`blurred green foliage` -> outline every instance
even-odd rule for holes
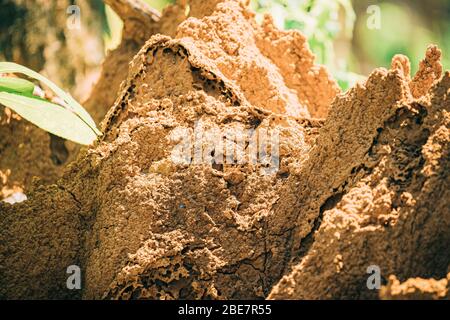
[[[326,64],[331,62],[334,58],[334,51],[333,42],[343,27],[340,24],[338,13],[342,7],[345,11],[345,24],[344,22],[345,33],[351,37],[356,14],[354,12],[350,0],[307,0],[303,1],[295,0],[253,0],[252,5],[256,13],[269,13],[273,16],[276,26],[283,29],[297,29],[302,31],[307,37],[311,48],[316,55],[319,63]]]
[[[321,64],[327,65],[337,80],[342,89],[345,90],[350,87],[357,81],[361,80],[363,77],[346,69],[348,64],[341,64],[337,66],[336,61],[335,42],[339,36],[352,40],[353,30],[356,17],[350,0],[253,0],[252,3],[253,8],[258,14],[269,13],[273,16],[275,24],[280,28],[285,29],[297,29],[307,36],[310,48],[316,56],[316,61]]]
[[[400,53],[408,56],[411,61],[411,71],[415,74],[420,60],[424,57],[426,48],[430,44],[437,44],[443,52],[442,62],[445,69],[450,69],[450,2],[446,0],[429,2],[429,11],[422,10],[422,5],[426,7],[425,0],[422,4],[412,1],[383,1],[378,4],[380,12],[381,22],[379,29],[369,29],[366,24],[369,14],[363,10],[366,6],[362,7],[355,26],[355,46],[358,50],[357,62],[354,67],[368,72],[374,67],[379,66],[388,67],[393,56]],[[438,8],[447,6],[447,12],[437,12]]]
[[[375,2],[368,0],[251,0],[251,4],[257,15],[257,20],[261,21],[263,13],[270,13],[273,17],[276,25],[283,29],[298,29],[307,36],[309,45],[315,55],[318,63],[325,65],[329,68],[343,90],[352,86],[356,82],[365,78],[359,74],[367,74],[377,66],[389,67],[391,59],[395,54],[400,53],[407,55],[410,59],[413,73],[417,69],[419,61],[423,58],[427,45],[431,43],[438,44],[444,53],[443,62],[444,68],[449,69],[450,65],[450,55],[444,55],[450,52],[450,0],[432,0],[433,4],[448,3],[447,7],[440,5],[448,10],[447,15],[440,15],[439,19],[435,19],[436,11],[424,12],[419,8],[426,8],[427,4],[417,5],[418,1],[410,0],[381,0],[376,2],[381,14],[381,27],[373,30],[366,25],[370,14],[365,11]],[[106,11],[112,34],[106,36],[107,49],[111,49],[120,43],[121,22],[110,9]],[[147,2],[156,9],[161,10],[175,0],[142,0]]]
[[[144,0],[142,1],[146,2],[154,8],[160,11],[169,4],[173,3],[176,1],[174,0]],[[208,0],[204,0],[206,1]]]
[[[107,50],[111,50],[115,48],[120,44],[121,38],[121,32],[123,24],[119,17],[115,14],[113,10],[106,6],[106,14],[108,25],[108,29],[107,27],[104,34],[105,48]],[[141,0],[148,3],[149,5],[158,10],[161,11],[168,5],[175,2],[175,0]]]

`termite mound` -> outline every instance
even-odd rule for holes
[[[443,72],[439,63],[440,51],[434,46],[429,47],[417,75],[410,80],[408,58],[396,55],[389,70],[379,68],[364,81],[342,95],[324,67],[316,66],[303,36],[295,31],[277,31],[268,16],[261,27],[256,24],[245,2],[228,0],[190,10],[191,16],[182,22],[172,37],[157,35],[150,38],[131,61],[128,75],[115,102],[103,122],[104,137],[97,144],[84,151],[55,184],[39,187],[32,191],[28,201],[16,205],[0,204],[0,296],[6,298],[207,299],[273,299],[378,298],[378,292],[367,289],[367,267],[378,264],[384,279],[394,274],[401,282],[411,278],[444,278],[448,272],[450,235],[449,191],[449,104],[450,72]],[[174,132],[180,129],[193,131],[199,120],[206,128],[217,127],[226,134],[219,139],[236,151],[230,162],[215,162],[216,150],[208,140],[199,140],[208,161],[197,163],[173,162],[173,151],[179,143]],[[256,132],[266,129],[279,132],[279,168],[271,174],[263,174],[264,163],[240,163],[238,155],[250,155],[248,136],[241,145],[234,138],[241,128]],[[66,267],[79,265],[84,274],[82,290],[74,292],[66,289]],[[396,285],[382,281],[386,286],[381,296],[388,297]],[[257,79],[261,92],[255,89],[253,78]]]
[[[271,220],[275,225],[267,227],[267,218],[286,184],[291,184],[285,189],[294,190],[295,178],[289,177],[305,159],[323,121],[294,116],[318,112],[339,90],[324,68],[314,65],[305,38],[295,31],[286,32],[276,31],[268,18],[263,28],[255,24],[251,13],[243,2],[225,1],[217,4],[210,16],[199,18],[191,17],[181,24],[175,40],[164,36],[153,36],[131,62],[128,78],[122,85],[121,93],[103,123],[104,139],[83,153],[76,162],[71,163],[62,179],[54,185],[37,187],[26,202],[11,206],[2,203],[2,255],[3,261],[1,295],[7,297],[65,297],[102,298],[158,297],[265,298],[272,284],[281,277],[286,260],[284,247],[290,243],[282,239],[269,244],[265,239],[268,228],[279,234],[288,234],[291,221],[281,214]],[[261,174],[261,164],[209,163],[184,167],[173,163],[170,152],[177,143],[170,138],[175,128],[192,128],[198,119],[232,133],[241,127],[257,131],[263,128],[278,129],[280,134],[280,170],[270,176]],[[80,265],[85,272],[83,292],[67,292],[64,282],[66,263]],[[264,39],[265,28],[272,29],[273,47],[293,46],[286,59],[290,59],[289,67],[275,68],[271,59],[263,53],[270,53],[271,38]],[[253,105],[250,101],[258,101],[256,93],[249,89],[251,72],[261,81],[261,85],[275,94],[274,99]],[[310,77],[310,84],[301,90],[320,89],[314,98],[306,99],[311,92],[297,90],[291,72],[303,70],[298,76]],[[210,23],[216,30],[210,29],[204,40],[197,34],[185,34],[186,30],[193,32],[204,29],[202,21]],[[239,42],[244,47],[237,51],[228,51]],[[231,72],[224,63],[234,63],[237,69]],[[234,141],[225,137],[223,143],[234,145]],[[276,94],[281,89],[291,97]],[[233,32],[221,33],[228,25]],[[239,78],[238,72],[240,68],[246,76]],[[33,266],[33,272],[27,273],[27,266]],[[42,223],[48,219],[53,220],[51,224]],[[211,47],[201,45],[206,40]],[[324,102],[319,98],[325,92]]]
[[[332,163],[317,163],[322,169],[315,178],[326,181],[329,198],[322,206],[318,217],[316,231],[309,236],[307,249],[300,248],[300,256],[292,261],[290,270],[272,290],[270,299],[377,298],[379,292],[368,288],[369,267],[376,266],[381,270],[381,284],[387,285],[387,278],[394,274],[401,281],[416,277],[440,279],[445,277],[450,263],[449,150],[450,133],[449,102],[450,74],[447,70],[443,76],[439,61],[441,53],[435,46],[430,46],[416,76],[410,82],[409,71],[409,62],[405,56],[394,56],[391,71],[380,69],[375,71],[364,85],[358,85],[343,96],[338,97],[333,104],[330,113],[317,141],[319,147],[325,143],[328,147],[322,150],[324,158]],[[328,168],[334,168],[332,175],[328,173]],[[382,96],[382,103],[375,101]],[[341,162],[343,169],[336,169]],[[321,194],[323,188],[317,188]]]

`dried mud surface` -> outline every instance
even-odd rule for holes
[[[28,200],[14,205],[0,203],[0,298],[140,299],[240,299],[410,298],[423,293],[424,298],[448,298],[448,268],[450,264],[449,156],[450,124],[449,101],[450,73],[441,71],[439,48],[430,46],[416,76],[411,79],[409,61],[405,56],[394,56],[391,69],[377,69],[362,83],[342,94],[326,69],[316,65],[305,39],[298,31],[278,31],[268,16],[259,27],[245,2],[226,0],[208,2],[190,1],[189,17],[185,16],[184,0],[165,11],[157,24],[162,28],[165,15],[180,22],[178,28],[151,37],[133,58],[117,99],[103,121],[103,138],[68,165],[61,179],[52,184],[36,186],[30,191]],[[173,162],[172,152],[183,138],[195,134],[194,127],[200,121],[205,128],[221,128],[221,144],[232,147],[239,154],[248,154],[251,145],[248,137],[239,143],[233,137],[243,128],[261,132],[279,132],[279,170],[272,174],[263,174],[265,163],[216,162],[214,155],[219,149],[211,141],[201,140],[207,162],[186,164]],[[83,290],[66,290],[66,267],[75,264],[83,271]],[[382,291],[370,290],[366,287],[367,267],[378,264],[384,280]],[[443,280],[416,280],[408,278],[439,279]]]

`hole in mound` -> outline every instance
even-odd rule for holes
[[[50,139],[51,159],[54,165],[60,166],[64,164],[67,160],[69,156],[69,153],[65,145],[65,141],[64,139],[59,137],[52,134],[50,134]]]

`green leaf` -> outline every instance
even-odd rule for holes
[[[334,75],[337,80],[339,85],[343,91],[346,91],[351,88],[358,82],[364,82],[367,78],[364,76],[351,72],[336,72]]]
[[[101,132],[96,128],[96,124],[89,114],[72,96],[61,89],[55,84],[43,76],[36,72],[23,66],[14,63],[8,62],[0,62],[0,73],[19,73],[23,74],[40,81],[46,85],[60,98],[65,102],[65,107],[74,112],[84,122],[93,130],[96,135],[101,135]],[[34,123],[31,119],[30,121]]]
[[[93,130],[79,117],[74,113],[61,106],[35,96],[27,96],[15,93],[0,92],[0,103],[13,110],[21,116],[41,128],[49,132],[62,138],[86,145],[90,144],[96,140],[97,136]]]
[[[13,92],[18,93],[29,94],[33,94],[34,88],[34,84],[31,82],[24,79],[7,77],[0,77],[0,91]]]

